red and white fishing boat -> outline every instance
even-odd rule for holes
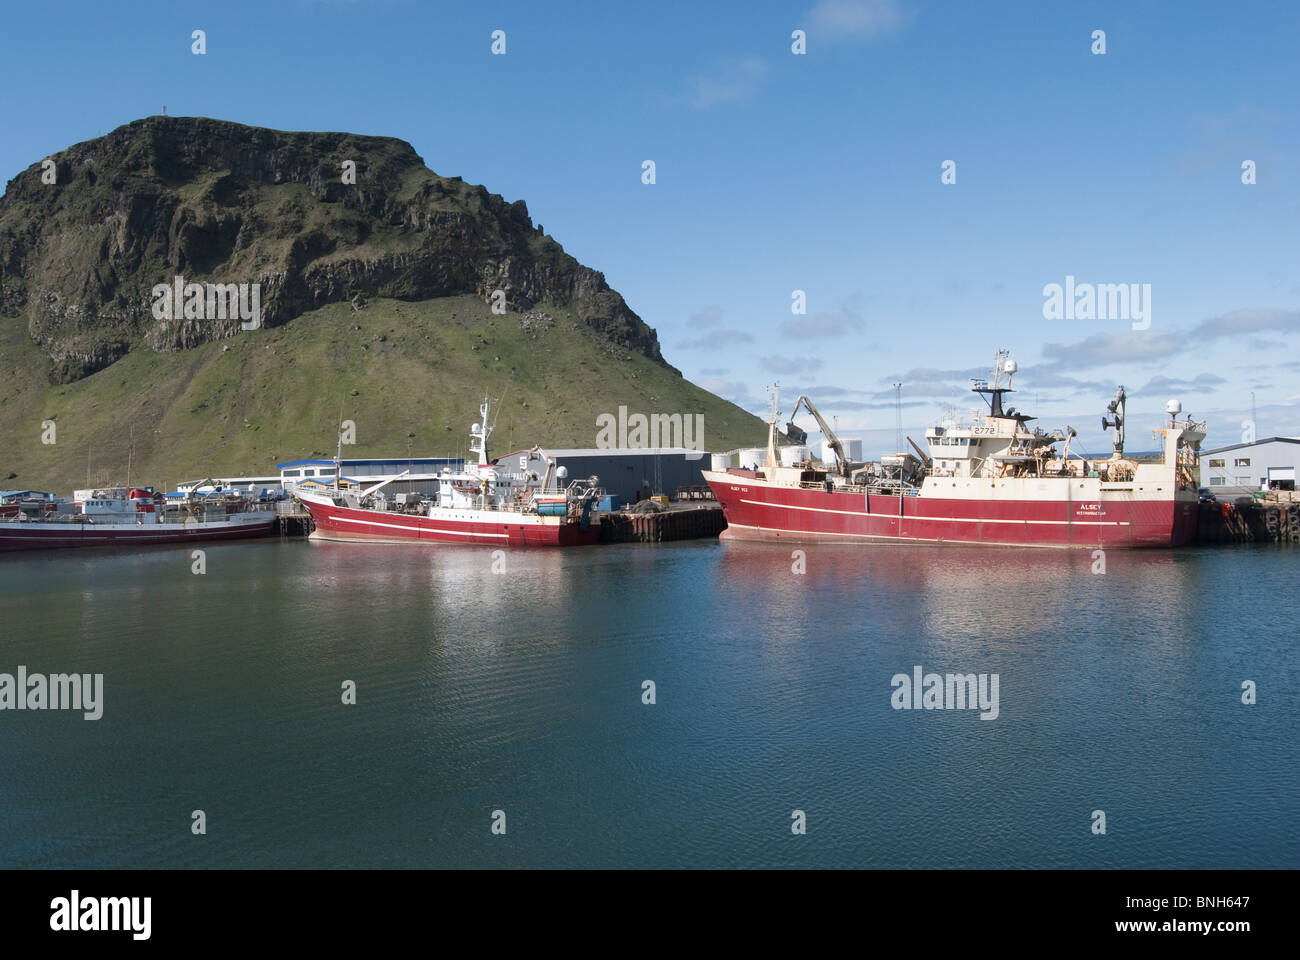
[[[24,510],[17,517],[0,519],[0,550],[191,543],[269,535],[275,521],[275,513],[240,497],[218,496],[200,497],[188,496],[180,503],[170,503],[152,488],[116,487],[75,490],[72,501],[56,501],[53,512]]]
[[[1034,418],[1002,406],[1017,365],[1000,351],[996,359],[993,384],[975,380],[972,390],[983,398],[989,411],[965,426],[952,421],[927,429],[928,455],[913,443],[914,452],[883,457],[879,463],[853,464],[846,460],[842,444],[806,397],[800,397],[793,411],[805,405],[825,435],[834,462],[827,464],[807,459],[783,465],[778,455],[774,396],[766,465],[754,470],[705,471],[704,476],[724,510],[728,525],[721,538],[829,542],[909,542],[1068,547],[1168,547],[1187,543],[1196,533],[1198,504],[1198,454],[1206,423],[1177,419],[1182,407],[1173,399],[1165,406],[1170,418],[1153,432],[1161,451],[1153,456],[1124,455],[1125,390],[1120,387],[1101,425],[1114,431],[1114,451],[1109,458],[1092,460],[1069,452],[1074,430],[1047,432],[1027,426]]]
[[[381,488],[407,475],[403,473],[363,490],[293,488],[293,492],[308,510],[315,526],[310,539],[325,540],[404,543],[408,542],[488,544],[499,546],[577,546],[598,543],[600,530],[594,511],[601,494],[595,477],[566,483],[566,471],[552,458],[542,456],[548,467],[543,475],[527,471],[528,456],[521,457],[520,470],[488,459],[487,442],[492,430],[488,417],[490,404],[486,397],[480,407],[481,422],[470,427],[470,451],[477,454],[477,462],[458,472],[449,468],[439,477],[435,495],[402,494],[390,499]]]

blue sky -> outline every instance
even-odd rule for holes
[[[780,380],[785,411],[805,391],[872,455],[894,444],[893,382],[902,382],[904,428],[914,436],[954,403],[959,414],[970,409],[969,378],[988,374],[996,348],[1009,347],[1020,364],[1018,406],[1039,414],[1045,428],[1074,425],[1087,452],[1109,449],[1096,426],[1118,382],[1129,388],[1130,438],[1143,439],[1170,395],[1210,424],[1209,445],[1237,442],[1255,390],[1259,435],[1300,435],[1300,67],[1300,6],[1283,3],[979,3],[849,0],[801,3],[427,3],[414,0],[172,3],[12,5],[0,41],[0,74],[5,84],[0,173],[6,180],[50,153],[160,110],[292,130],[345,130],[407,139],[432,169],[526,202],[534,219],[581,261],[599,270],[658,333],[666,357],[690,379],[756,411],[766,410],[766,385]],[[1081,284],[1151,284],[1149,328],[1135,331],[1129,318],[1046,319],[1043,288],[1070,276]],[[206,30],[207,54],[191,54],[191,30]],[[491,55],[491,32],[505,30],[506,55]],[[791,53],[793,30],[806,31],[806,55]],[[792,291],[806,292],[807,314],[791,313]],[[655,161],[656,183],[642,184],[642,161]],[[941,183],[944,161],[955,163],[956,183]],[[1245,160],[1254,161],[1256,184],[1242,184]],[[1094,54],[1093,31],[1104,30],[1106,53]]]

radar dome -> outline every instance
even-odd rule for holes
[[[568,472],[567,467],[563,466],[559,466],[556,471],[556,475],[558,479],[566,479],[568,476]]]
[[[1179,400],[1175,398],[1171,398],[1165,405],[1165,411],[1172,416],[1174,416],[1181,412],[1182,408]]]
[[[1018,366],[1015,360],[1010,358],[1005,361],[1003,369],[1006,374],[1013,375],[1018,371]]]

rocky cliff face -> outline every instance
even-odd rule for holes
[[[361,295],[416,300],[472,294],[489,302],[499,289],[510,311],[523,311],[544,300],[572,308],[578,319],[612,343],[663,364],[656,335],[606,283],[603,275],[580,264],[532,224],[523,200],[512,203],[458,178],[439,178],[404,141],[339,133],[290,133],[201,118],[150,117],[121,127],[101,138],[75,145],[28,169],[10,182],[0,203],[0,315],[25,321],[27,332],[50,358],[55,382],[76,381],[116,361],[136,345],[177,351],[238,332],[239,319],[155,319],[153,288],[181,274],[187,283],[259,283],[263,326],[279,326],[310,310]],[[344,163],[355,162],[355,184],[344,183]]]

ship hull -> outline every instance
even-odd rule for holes
[[[109,546],[140,546],[206,542],[266,536],[271,533],[276,517],[269,515],[246,518],[237,517],[221,521],[159,524],[107,523],[100,524],[53,521],[10,521],[0,525],[0,551],[59,548]]]
[[[599,525],[569,523],[562,517],[548,517],[499,511],[455,510],[439,511],[436,517],[342,507],[328,500],[302,496],[302,502],[311,515],[314,527],[310,539],[378,543],[453,543],[503,546],[554,547],[593,545],[599,541]]]
[[[1050,493],[1018,496],[1013,484],[1002,482],[989,487],[989,497],[904,496],[862,493],[834,492],[775,484],[760,479],[705,471],[705,476],[724,511],[728,525],[721,538],[736,540],[780,540],[806,542],[917,543],[1090,548],[1166,547],[1183,545],[1195,537],[1197,518],[1196,494],[1172,495],[1164,490],[1120,489],[1101,492],[1090,498],[1053,498]]]

